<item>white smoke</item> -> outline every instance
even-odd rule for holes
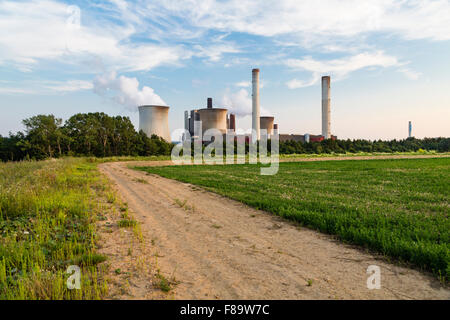
[[[245,89],[241,89],[236,92],[232,93],[228,88],[222,98],[221,103],[225,108],[228,108],[229,113],[234,113],[236,116],[241,117],[247,116],[252,114],[252,99],[250,93]],[[260,106],[260,116],[271,114],[266,110]]]
[[[137,111],[137,106],[144,105],[161,105],[165,106],[166,104],[159,95],[156,94],[152,88],[145,86],[141,89],[139,89],[139,81],[135,78],[129,78],[122,75],[118,77],[114,71],[110,73],[106,73],[98,76],[93,80],[94,92],[100,95],[109,97],[114,101],[133,111]]]

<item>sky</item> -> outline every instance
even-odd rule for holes
[[[225,107],[237,114],[236,126],[245,130],[251,127],[251,68],[260,68],[260,96],[262,115],[273,115],[281,133],[321,134],[321,76],[331,75],[331,132],[339,138],[388,139],[402,139],[407,137],[409,120],[413,125],[413,134],[416,138],[450,136],[450,1],[440,0],[313,0],[309,1],[289,0],[262,1],[242,0],[220,1],[209,0],[143,1],[17,1],[1,0],[0,8],[0,135],[23,130],[22,120],[38,114],[52,114],[65,120],[78,112],[104,112],[112,116],[117,115],[129,116],[137,129],[138,121],[137,106],[141,104],[170,105],[169,124],[171,132],[183,126],[184,110],[206,107],[207,97],[212,97],[214,107]]]

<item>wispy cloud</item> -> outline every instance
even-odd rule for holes
[[[422,74],[422,73],[409,69],[411,68],[404,67],[398,70],[398,71],[404,74],[408,79],[413,80],[418,80]]]
[[[292,69],[311,72],[313,76],[311,80],[305,81],[294,79],[288,82],[287,86],[292,89],[313,85],[319,81],[321,74],[330,74],[336,78],[339,79],[345,78],[348,74],[361,69],[373,67],[383,67],[383,68],[401,65],[395,57],[387,55],[381,51],[370,53],[366,52],[338,59],[324,60],[317,60],[310,57],[306,57],[302,59],[288,59],[285,64]]]
[[[311,86],[315,84],[319,81],[320,77],[320,74],[318,73],[313,73],[313,77],[309,80],[303,80],[293,79],[285,83],[289,89],[294,89],[306,87]]]
[[[240,81],[242,82],[238,82],[234,84],[235,86],[240,87],[247,88],[251,86],[251,82],[249,81]]]
[[[41,61],[56,60],[63,63],[100,57],[104,63],[111,65],[118,69],[129,71],[148,70],[162,64],[172,64],[190,56],[190,52],[181,46],[173,46],[162,44],[129,42],[129,38],[136,33],[136,28],[129,24],[123,25],[102,19],[95,21],[87,18],[83,20],[83,11],[71,10],[72,7],[62,3],[46,0],[48,1],[31,1],[19,2],[5,1],[0,3],[0,63],[9,63],[24,71],[30,71]]]
[[[93,85],[91,81],[82,80],[52,81],[46,80],[41,81],[23,81],[19,83],[11,81],[2,81],[3,86],[0,89],[0,93],[11,95],[18,95],[16,94],[24,95],[28,94],[35,95],[49,95],[60,94],[92,89]]]
[[[44,85],[44,87],[56,92],[71,92],[83,90],[88,90],[93,88],[93,85],[91,81],[79,80],[68,80],[70,81],[62,82],[55,82]]]

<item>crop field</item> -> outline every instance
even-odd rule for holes
[[[104,261],[105,257],[96,253],[96,231],[95,222],[100,209],[98,200],[100,196],[106,197],[108,192],[107,185],[101,178],[94,163],[83,159],[70,159],[33,162],[7,163],[0,164],[0,299],[97,299],[102,297],[107,290],[106,283],[102,278],[102,270],[98,264]],[[81,290],[68,290],[66,283],[69,276],[66,272],[68,265],[78,265],[81,269]]]
[[[343,241],[359,245],[425,270],[432,271],[442,282],[448,282],[450,274],[450,238],[450,223],[448,217],[450,209],[450,158],[434,159],[356,160],[308,162],[291,162],[281,163],[278,174],[271,176],[261,176],[259,165],[200,166],[137,167],[137,169],[169,178],[198,185],[224,196],[240,201],[251,206],[298,222],[302,225],[330,234],[335,235]]]

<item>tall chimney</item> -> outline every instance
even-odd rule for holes
[[[235,131],[236,127],[235,120],[235,114],[230,114],[230,130]]]
[[[326,139],[330,139],[331,137],[330,122],[330,76],[323,76],[322,79],[322,136]]]
[[[259,91],[259,69],[253,69],[252,72],[252,129],[255,131],[257,140],[260,140],[260,112]]]
[[[207,108],[213,108],[212,102],[212,98],[207,98]]]
[[[189,112],[187,111],[185,111],[184,118],[184,129],[188,131],[189,131]]]
[[[411,138],[412,136],[412,123],[413,122],[409,121],[408,128],[408,137]]]

